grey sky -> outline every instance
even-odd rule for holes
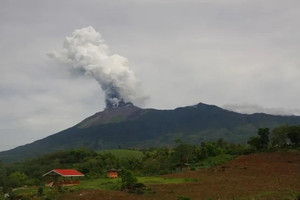
[[[0,0],[0,111],[0,150],[4,150],[39,139],[69,127],[104,108],[104,94],[94,79],[73,73],[49,59],[46,54],[51,51],[61,49],[64,39],[76,29],[92,26],[101,34],[112,51],[129,59],[129,66],[141,82],[143,90],[151,98],[141,107],[149,107],[167,109],[203,102],[209,104],[214,104],[242,112],[266,112],[280,114],[299,114],[300,102],[300,55],[300,0],[294,0],[175,0],[102,0],[53,0],[49,1],[31,0]]]

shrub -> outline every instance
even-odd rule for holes
[[[121,173],[122,183],[122,190],[126,191],[130,193],[143,194],[146,192],[150,192],[152,191],[148,188],[143,183],[139,183],[138,184],[137,179],[131,171],[126,169],[122,169],[122,175]]]
[[[14,187],[18,187],[24,185],[26,181],[27,177],[24,173],[17,171],[12,173],[11,173],[8,178],[8,182],[10,186]]]
[[[195,171],[197,169],[195,167],[191,167],[190,169],[191,171]]]
[[[130,190],[134,188],[134,187],[137,183],[137,179],[134,175],[132,171],[126,169],[122,169],[122,175],[121,173],[122,182],[121,180],[122,184],[122,189],[125,190]]]
[[[62,186],[58,186],[57,189],[57,190],[59,193],[63,193],[64,191],[64,190]]]
[[[190,197],[184,196],[180,196],[176,199],[181,200],[190,200]]]
[[[43,189],[44,188],[40,187],[38,189],[38,195],[41,196],[43,195]]]

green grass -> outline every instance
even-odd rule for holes
[[[97,179],[92,179],[82,180],[80,181],[80,185],[67,187],[63,187],[63,190],[68,191],[72,191],[84,189],[106,190],[119,190],[121,187],[121,178],[112,179],[108,178],[99,178]],[[191,182],[196,182],[200,181],[198,179],[178,178],[167,178],[156,176],[152,176],[150,177],[136,177],[138,178],[138,182],[143,183],[147,185],[156,184],[171,184]],[[36,188],[28,187],[30,188],[19,188],[14,191],[17,195],[23,194],[24,195],[37,195],[38,188],[34,187]],[[43,187],[43,192],[46,196],[53,195],[52,193],[54,192],[53,188],[45,187]]]
[[[145,177],[138,177],[138,182],[140,182],[146,184],[172,184],[181,183],[194,182],[198,182],[199,180],[200,179],[183,178],[167,178],[156,176],[147,177],[149,176]]]
[[[93,189],[112,190],[117,190],[121,185],[121,178],[112,179],[108,178],[97,178],[99,179],[89,180],[82,180],[80,185],[71,187],[77,189]],[[139,183],[150,184],[164,184],[179,183],[194,182],[198,182],[199,180],[198,179],[178,178],[167,178],[156,176],[152,176],[150,177],[137,177]]]
[[[12,191],[17,195],[37,195],[38,193],[38,187],[30,187],[26,188],[17,188]],[[43,193],[45,194],[49,194],[52,190],[52,188],[48,187],[43,187]]]
[[[87,180],[82,180],[80,185],[71,187],[69,188],[78,189],[92,189],[111,190],[117,190],[121,185],[121,178],[112,179],[108,178],[97,178],[99,179]],[[196,182],[200,181],[198,179],[178,178],[167,178],[156,176],[153,176],[149,177],[137,177],[138,181],[138,182],[146,184],[162,184],[181,183],[192,182]]]
[[[197,163],[198,166],[201,166],[198,168],[207,168],[223,164],[229,161],[234,159],[235,157],[236,159],[236,156],[225,154],[221,154],[223,155],[218,155],[214,157],[209,157]]]
[[[116,190],[120,189],[121,185],[121,179],[117,179],[99,178],[100,179],[86,180],[82,180],[80,181],[80,185],[74,186],[72,186],[62,187],[63,193],[68,192],[84,189],[106,190]],[[33,196],[34,195],[36,196],[38,193],[38,188],[28,187],[30,188],[18,188],[13,191],[17,195]],[[56,190],[58,189],[47,187],[43,187],[43,194],[47,196],[60,195]],[[2,200],[1,197],[0,200]]]
[[[117,150],[102,150],[97,152],[100,154],[111,153],[111,154],[120,159],[130,159],[128,158],[142,159],[143,155],[144,154],[140,151],[136,150],[118,149],[115,149]]]
[[[70,188],[77,189],[93,189],[110,190],[114,190],[118,189],[121,185],[121,179],[119,178],[114,179],[106,178],[97,178],[99,179],[95,179],[81,180],[80,183],[81,181],[80,185],[70,187]]]

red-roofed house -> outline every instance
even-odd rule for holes
[[[46,186],[51,186],[49,187],[56,186],[69,186],[76,185],[80,184],[80,181],[78,179],[79,177],[83,177],[85,175],[80,172],[76,170],[72,169],[54,169],[44,174],[43,177],[48,177],[49,180],[46,182]],[[76,178],[75,180],[73,179]]]

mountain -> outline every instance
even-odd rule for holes
[[[85,147],[97,150],[104,149],[110,149],[134,147],[136,148],[167,145],[173,145],[175,139],[180,139],[187,142],[200,144],[201,142],[215,140],[221,138],[227,141],[242,143],[247,141],[249,137],[256,135],[258,128],[265,127],[272,128],[282,125],[300,125],[300,116],[277,116],[260,113],[248,115],[225,110],[216,106],[200,103],[193,106],[182,107],[171,110],[141,109],[129,103],[120,107],[106,109],[89,117],[78,124],[70,128],[29,144],[15,148],[11,150],[0,152],[0,160],[8,162],[17,161],[28,158],[55,151],[81,147]]]

